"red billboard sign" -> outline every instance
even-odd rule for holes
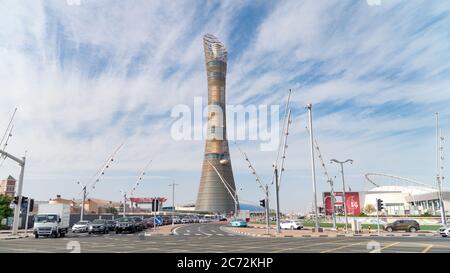
[[[346,202],[347,214],[350,215],[359,215],[361,212],[359,197],[359,193],[357,192],[346,192],[345,196],[346,198]],[[324,192],[323,195],[323,201],[325,209],[325,214],[327,215],[331,215],[332,213],[332,207],[331,196],[330,192]],[[343,214],[343,193],[341,192],[335,192],[336,200],[335,198],[336,212],[337,210],[338,214],[340,209]]]

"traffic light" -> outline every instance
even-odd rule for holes
[[[13,203],[17,205],[18,203],[18,201],[19,197],[17,196],[15,196],[13,200]]]
[[[383,200],[379,199],[377,199],[377,209],[378,211],[382,211],[384,209]]]
[[[29,199],[30,204],[29,207],[29,212],[32,212],[34,207],[34,199]]]
[[[157,199],[153,199],[152,202],[152,209],[153,213],[155,211],[159,211],[159,200]]]
[[[265,207],[265,199],[263,199],[258,202],[260,202],[260,206],[263,207]]]

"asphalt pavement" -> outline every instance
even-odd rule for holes
[[[321,238],[251,237],[227,232],[223,228],[223,224],[213,223],[206,224],[192,224],[179,227],[173,230],[173,235],[149,235],[144,232],[132,234],[117,234],[113,233],[93,235],[69,233],[65,238],[43,238],[35,239],[34,237],[0,241],[0,252],[31,252],[35,253],[72,252],[95,253],[93,252],[122,253],[222,253],[299,253],[303,252],[322,253],[408,253],[450,253],[450,238],[434,237],[389,237],[365,238],[361,237],[339,238]]]

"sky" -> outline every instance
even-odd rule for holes
[[[120,190],[130,191],[143,168],[152,160],[142,182],[136,190],[136,196],[166,196],[171,204],[171,180],[177,182],[175,202],[181,204],[195,202],[200,178],[204,147],[204,140],[174,140],[170,133],[174,120],[170,113],[176,105],[194,106],[194,97],[207,97],[207,90],[202,37],[209,32],[224,42],[228,52],[226,99],[229,105],[279,105],[281,121],[288,90],[292,89],[291,107],[292,117],[280,196],[280,207],[283,212],[307,212],[313,199],[309,138],[306,128],[308,118],[305,105],[313,104],[313,128],[329,173],[336,178],[336,190],[342,189],[338,166],[327,164],[331,158],[355,160],[352,165],[345,165],[346,184],[353,190],[367,190],[369,186],[363,175],[370,172],[394,174],[433,184],[436,170],[435,112],[439,112],[444,137],[450,139],[450,6],[448,1],[365,0],[343,1],[230,1],[156,1],[82,0],[28,1],[0,0],[0,134],[6,129],[14,107],[18,108],[14,121],[14,128],[6,150],[17,156],[27,155],[23,194],[43,201],[60,194],[64,198],[81,198],[79,182],[92,184],[92,178],[115,149],[125,143],[89,197],[120,200]],[[243,201],[256,205],[263,196],[236,145],[230,142],[231,159],[236,183]],[[264,184],[271,182],[273,165],[277,152],[260,150],[261,140],[245,140],[238,143],[248,155]],[[7,160],[0,166],[0,177],[20,176],[17,163]],[[317,163],[316,172],[318,194],[330,190],[322,169]],[[449,169],[448,161],[444,160],[444,175]],[[445,144],[444,156],[450,148]]]

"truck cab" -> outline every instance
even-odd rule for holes
[[[64,237],[67,232],[68,234],[69,225],[70,211],[70,207],[68,205],[60,204],[41,204],[38,209],[38,214],[35,216],[34,221],[33,231],[35,238],[39,238],[39,236],[44,236],[56,238],[59,237]]]

